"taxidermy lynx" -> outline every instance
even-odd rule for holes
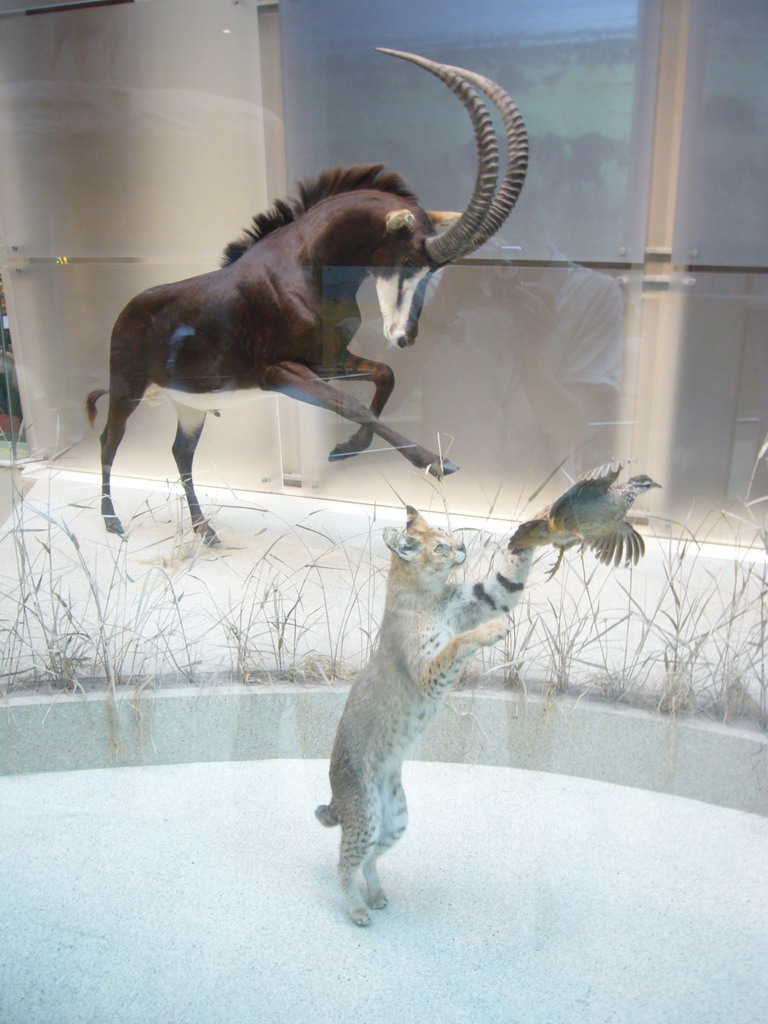
[[[508,548],[500,572],[479,583],[447,584],[450,573],[467,559],[464,545],[441,531],[432,529],[416,510],[408,506],[406,531],[384,530],[384,540],[392,552],[383,620],[373,657],[353,683],[337,732],[330,763],[331,803],[317,808],[316,815],[325,826],[342,825],[338,878],[353,921],[360,926],[370,924],[368,906],[381,909],[387,902],[378,877],[376,860],[403,835],[407,819],[406,801],[401,782],[401,762],[437,711],[450,686],[478,650],[503,638],[507,630],[501,615],[510,611],[518,602],[528,574],[533,549],[520,551]],[[367,906],[355,877],[361,867],[369,895]]]

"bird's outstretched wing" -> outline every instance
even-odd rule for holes
[[[628,522],[624,521],[612,532],[602,537],[590,544],[591,549],[601,563],[607,566],[613,564],[616,568],[621,564],[628,566],[632,564],[636,565],[645,552],[645,545],[642,537]]]
[[[638,461],[639,457],[636,456],[614,461],[594,468],[585,473],[580,477],[580,481],[592,481],[601,482],[606,479],[608,480],[608,486],[615,481],[623,468],[632,463]]]
[[[578,529],[579,506],[606,493],[615,482],[624,467],[632,462],[637,461],[637,457],[617,461],[589,470],[548,508],[548,516],[552,522],[562,524],[565,528]]]

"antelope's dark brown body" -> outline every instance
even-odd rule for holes
[[[462,101],[472,120],[478,147],[478,177],[474,193],[464,214],[446,215],[425,211],[402,179],[379,164],[333,169],[300,186],[297,199],[278,202],[225,250],[224,266],[214,272],[147,290],[131,300],[119,316],[112,332],[108,418],[101,437],[102,511],[108,531],[123,534],[110,494],[111,468],[128,419],[150,385],[162,387],[177,407],[178,429],[172,449],[186,493],[194,528],[211,544],[218,538],[202,514],[192,483],[192,461],[207,413],[260,390],[279,392],[335,412],[359,426],[354,436],[331,451],[331,460],[349,457],[369,447],[375,433],[400,451],[413,465],[441,476],[457,467],[382,423],[379,418],[395,384],[390,366],[357,357],[347,349],[361,320],[355,294],[366,275],[374,276],[386,341],[402,348],[414,343],[428,279],[439,267],[475,249],[496,231],[511,210],[522,186],[527,158],[525,130],[517,108],[498,86],[479,75],[392,51],[386,51],[426,68],[447,84]],[[485,94],[501,113],[506,136],[507,164],[505,179],[497,188],[498,156],[495,132],[480,92]],[[366,380],[375,385],[372,403],[368,408],[328,381],[347,377]],[[90,393],[85,406],[92,423],[101,390]]]

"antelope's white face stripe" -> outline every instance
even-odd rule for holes
[[[383,322],[385,338],[390,345],[402,347],[409,344],[408,331],[420,311],[427,278],[431,275],[432,271],[428,266],[414,271],[399,271],[387,276],[375,276],[375,284]]]

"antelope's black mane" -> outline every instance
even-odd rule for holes
[[[222,266],[231,265],[256,243],[275,230],[293,222],[322,200],[340,194],[359,190],[372,189],[390,193],[414,202],[419,201],[400,174],[387,171],[383,163],[369,165],[339,166],[322,170],[316,178],[298,183],[296,196],[287,200],[279,199],[266,211],[255,216],[251,224],[238,239],[226,246],[222,259]]]

